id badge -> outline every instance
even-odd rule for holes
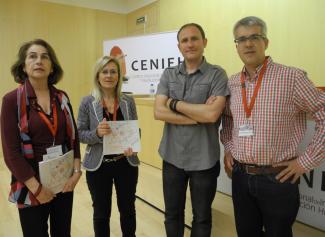
[[[53,146],[46,149],[48,155],[49,154],[55,153],[59,155],[63,155],[62,149],[62,145],[55,145],[57,146]]]
[[[55,158],[57,158],[61,155],[58,155],[58,153],[53,153],[49,154],[44,154],[43,157],[43,161],[47,161]]]
[[[62,155],[63,155],[62,149],[62,145],[58,145],[56,146],[50,147],[46,149],[47,153],[48,154],[43,155],[43,160],[48,160],[54,158],[56,158]]]
[[[253,136],[254,134],[252,125],[246,124],[244,124],[240,126],[239,129],[239,137],[246,137]]]

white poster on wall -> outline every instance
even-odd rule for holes
[[[165,68],[178,65],[183,59],[183,58],[178,49],[177,44],[177,32],[165,32],[167,33],[162,33],[139,36],[110,40],[104,41],[104,50],[103,54],[113,56],[119,58],[123,76],[124,76],[122,90],[124,92],[130,92],[134,94],[149,94],[150,90],[150,87],[156,88],[162,73]]]

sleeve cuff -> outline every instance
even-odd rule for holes
[[[91,133],[92,140],[96,142],[93,143],[103,143],[103,138],[98,136],[95,128]]]
[[[301,156],[297,158],[298,163],[304,170],[309,171],[313,169],[319,165],[314,161],[316,160],[311,159],[309,156],[305,155],[303,156]]]

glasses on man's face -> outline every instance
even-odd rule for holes
[[[106,69],[104,70],[100,73],[105,74],[109,74],[110,76],[114,76],[118,74],[117,70],[113,69],[109,70]]]
[[[236,39],[233,41],[238,45],[240,45],[246,43],[248,41],[255,43],[259,42],[261,39],[265,39],[267,38],[263,35],[259,34],[254,34],[252,35],[251,35],[247,37],[243,36]]]

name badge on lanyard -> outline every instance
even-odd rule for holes
[[[53,158],[56,158],[62,155],[63,155],[62,146],[63,145],[55,145],[57,146],[53,146],[46,149],[47,152],[48,153],[43,155],[43,160],[46,161],[44,160],[49,160]]]
[[[252,125],[246,124],[244,124],[240,126],[239,129],[239,135],[237,136],[241,137],[244,137],[253,136],[254,134]]]
[[[43,155],[43,160],[48,160],[53,158],[57,158],[59,156],[63,154],[62,149],[62,145],[55,145],[55,138],[57,133],[58,127],[58,120],[57,107],[54,98],[51,104],[51,105],[53,116],[53,124],[52,122],[42,111],[38,111],[38,113],[41,119],[46,125],[50,132],[53,138],[53,141],[52,146],[46,149],[47,152],[48,153]]]
[[[252,111],[255,104],[255,101],[258,94],[259,90],[260,89],[263,77],[266,70],[268,58],[267,56],[264,61],[263,66],[260,73],[258,77],[257,84],[254,89],[253,95],[249,104],[247,102],[246,88],[245,81],[245,76],[243,71],[242,70],[240,78],[242,90],[242,100],[245,113],[247,121],[251,116],[252,112]],[[247,123],[240,126],[239,127],[239,137],[247,137],[252,136],[254,135],[253,126]]]

